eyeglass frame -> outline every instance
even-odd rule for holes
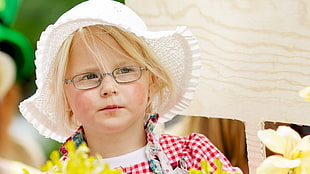
[[[116,81],[114,82],[121,83],[128,83],[136,81],[140,79],[141,79],[142,73],[143,70],[147,71],[148,70],[147,67],[142,67],[138,65],[125,65],[127,66],[123,66],[116,68],[111,72],[106,73],[94,72],[86,72],[74,75],[71,79],[67,80],[64,80],[64,83],[67,84],[72,83],[75,88],[79,90],[83,90],[92,89],[97,87],[100,86],[103,80],[106,75],[110,75]],[[75,78],[78,76],[85,74],[89,74],[87,73],[93,73],[98,74],[100,78],[99,77],[98,84],[96,85],[91,87],[85,88],[80,88],[76,87],[76,85],[74,79]],[[138,78],[134,80],[126,81],[119,81],[115,78],[117,78],[114,74],[115,71],[121,69],[125,67],[139,67],[139,71],[140,73]]]

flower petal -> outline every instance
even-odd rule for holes
[[[264,144],[265,144],[267,148],[268,148],[272,151],[276,153],[284,154],[284,149],[283,145],[285,142],[284,138],[280,136],[277,132],[271,129],[266,129],[268,130],[262,130],[258,131],[258,136],[263,143]]]
[[[305,151],[310,151],[310,135],[306,135],[308,136],[303,137],[300,142],[298,146],[298,150]]]
[[[301,166],[308,172],[306,173],[310,173],[310,150],[306,151],[303,151],[301,155]]]
[[[257,168],[256,173],[259,174],[283,174],[288,173],[289,170],[293,168],[297,167],[300,165],[300,161],[299,159],[291,160],[286,159],[281,156],[277,155],[273,155],[265,159],[261,165]]]
[[[291,159],[292,159],[293,154],[294,154],[298,147],[297,147],[299,144],[301,140],[301,138],[299,134],[294,130],[291,128],[287,126],[279,126],[277,130],[280,136],[283,136],[286,142],[285,143],[285,150],[284,157]]]
[[[294,151],[296,147],[301,139],[300,135],[288,126],[279,126],[277,130],[278,131],[275,131],[271,129],[263,130],[258,132],[258,136],[261,140],[266,146],[268,148],[273,152],[282,154],[287,158],[291,158],[291,154],[295,152]]]
[[[301,138],[299,134],[294,130],[291,128],[287,126],[279,126],[277,129],[277,133],[282,136],[289,141],[291,141],[295,143],[296,145],[301,139]]]
[[[299,91],[299,95],[304,98],[308,101],[310,101],[310,87],[307,87]]]
[[[302,156],[307,156],[306,154],[310,153],[310,135],[303,137],[300,141],[295,150],[292,156],[292,159],[298,158],[302,158]]]

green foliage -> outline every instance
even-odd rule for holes
[[[119,2],[125,4],[125,0],[114,0]]]
[[[23,0],[20,7],[16,20],[13,26],[13,28],[22,33],[29,39],[31,43],[34,48],[36,47],[36,43],[42,31],[50,24],[54,23],[58,18],[62,14],[81,2],[86,0]]]

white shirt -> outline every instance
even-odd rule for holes
[[[146,156],[145,149],[146,151],[146,146],[143,147],[135,151],[119,156],[108,158],[104,158],[103,161],[109,164],[109,168],[124,167],[128,167],[132,165],[141,163],[142,162],[146,162],[148,161]]]

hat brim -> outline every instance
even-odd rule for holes
[[[65,14],[53,25],[51,25],[43,32],[37,45],[36,58],[36,71],[37,77],[36,84],[38,88],[35,94],[20,104],[20,110],[24,117],[36,127],[41,134],[58,141],[63,142],[75,131],[76,127],[59,128],[56,117],[60,115],[51,108],[51,102],[57,101],[54,94],[51,93],[51,80],[46,80],[46,76],[53,80],[52,73],[54,67],[56,54],[64,41],[69,35],[78,29],[87,26],[100,24],[105,25],[111,25],[116,26],[124,31],[131,32],[138,36],[143,38],[155,52],[160,60],[166,67],[173,76],[176,88],[176,98],[166,98],[164,103],[157,103],[158,108],[158,112],[161,116],[159,121],[164,122],[169,120],[182,111],[189,105],[198,82],[200,65],[199,57],[200,57],[198,42],[191,32],[185,27],[179,27],[172,31],[152,32],[146,30],[142,21],[136,20],[137,25],[126,25],[117,20],[110,21],[111,15],[107,18],[105,15],[101,16],[99,14],[86,16],[72,15],[73,11],[69,11],[69,15]],[[107,1],[93,0],[98,3]],[[78,9],[76,12],[80,12]]]

